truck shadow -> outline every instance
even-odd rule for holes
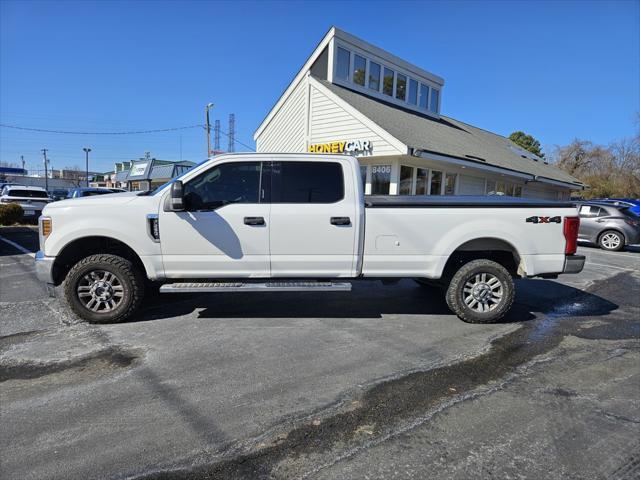
[[[140,312],[129,321],[138,322],[190,315],[200,309],[196,316],[203,319],[230,318],[377,318],[390,315],[452,315],[445,302],[443,293],[439,289],[422,287],[410,280],[405,280],[393,285],[383,285],[377,281],[363,281],[353,282],[353,292],[228,293],[220,293],[204,295],[172,294],[156,295],[146,300]],[[572,305],[578,302],[584,307],[571,312],[571,316],[594,316],[605,315],[618,308],[616,304],[594,294],[550,280],[517,280],[517,296],[511,311],[500,323],[514,323],[532,320],[539,315],[561,310],[562,305]]]

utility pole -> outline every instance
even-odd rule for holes
[[[205,107],[206,124],[205,126],[206,130],[207,142],[207,157],[208,159],[211,154],[211,145],[210,130],[211,130],[210,126],[209,111],[214,105],[213,103],[208,103]]]
[[[24,157],[22,154],[20,157],[21,159],[22,169],[25,170],[25,162]]]
[[[89,187],[89,180],[88,176],[89,172],[88,168],[89,156],[89,152],[91,152],[91,148],[85,147],[83,149],[84,153],[85,151],[86,169],[86,187]]]
[[[229,115],[229,126],[228,141],[229,139],[228,148],[228,152],[234,152],[235,150],[235,116],[233,113]]]
[[[49,191],[48,190],[48,179],[47,164],[48,162],[46,154],[47,154],[48,149],[44,149],[40,150],[42,151],[44,159],[44,163],[45,181],[45,190]]]

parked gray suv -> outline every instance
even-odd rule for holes
[[[577,204],[580,216],[580,224],[578,240],[589,242],[599,245],[603,249],[613,251],[621,250],[627,245],[640,243],[640,217],[627,207],[595,202],[581,202]]]

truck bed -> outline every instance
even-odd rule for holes
[[[576,206],[573,203],[565,201],[562,202],[539,199],[503,196],[400,196],[396,195],[380,196],[365,196],[365,208],[438,208],[442,207],[453,208],[538,208],[571,208]]]

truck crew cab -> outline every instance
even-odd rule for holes
[[[351,290],[350,279],[385,279],[414,278],[421,283],[437,283],[445,288],[447,305],[464,321],[481,323],[496,322],[508,312],[514,299],[514,277],[555,277],[560,273],[581,272],[585,258],[575,254],[579,219],[572,204],[504,197],[412,197],[394,196],[365,198],[357,159],[347,156],[308,154],[229,154],[210,158],[154,192],[133,192],[60,201],[46,206],[40,219],[40,250],[35,257],[38,277],[50,285],[63,285],[65,299],[76,314],[89,322],[117,322],[133,316],[143,297],[147,281],[162,282],[159,292],[253,292]]]

